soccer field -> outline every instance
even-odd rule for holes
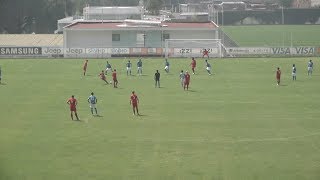
[[[119,88],[116,89],[100,80],[98,74],[105,68],[106,60],[89,60],[87,76],[82,76],[82,60],[48,59],[50,60],[0,59],[2,70],[2,84],[0,90],[0,179],[8,180],[25,179],[29,180],[46,179],[59,180],[118,179],[143,179],[150,180],[160,179],[261,180],[279,179],[284,180],[320,180],[320,112],[319,107],[320,91],[320,58],[312,58],[315,65],[313,76],[307,77],[307,63],[310,58],[268,58],[210,59],[214,75],[210,76],[206,73],[204,59],[197,59],[197,75],[191,75],[190,91],[183,91],[179,81],[179,70],[190,70],[190,59],[170,59],[171,67],[169,74],[164,73],[164,60],[159,58],[143,58],[143,76],[136,76],[136,59],[132,58],[134,75],[127,77],[125,70],[126,59],[109,59],[110,64],[118,70]],[[78,101],[78,113],[81,121],[71,121],[67,99],[73,94]],[[142,116],[133,116],[129,101],[131,90],[135,90],[140,100],[139,109]],[[87,100],[92,91],[98,98],[98,110],[101,117],[92,117]],[[159,68],[161,75],[161,88],[154,88],[154,73]],[[278,65],[282,71],[281,87],[276,85],[275,72]],[[291,78],[291,69],[294,62],[297,66],[297,81],[293,82]],[[106,79],[111,80],[109,73]]]
[[[318,46],[320,39],[319,33],[320,29],[320,25],[263,25],[253,26],[247,25],[249,26],[224,26],[223,31],[227,33],[233,40],[243,47],[255,47],[278,46],[289,46],[287,47],[294,46]]]

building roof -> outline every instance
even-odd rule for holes
[[[136,28],[160,28],[160,27],[168,29],[214,29],[218,27],[214,22],[166,22],[162,22],[158,25],[155,25],[151,23],[149,24],[145,22],[141,23],[133,23],[113,22],[77,22],[71,25],[64,27],[68,29],[83,30],[88,29],[86,30],[95,29],[115,29]]]

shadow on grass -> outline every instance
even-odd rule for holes
[[[5,83],[0,83],[0,85],[8,85]]]
[[[102,118],[104,116],[100,115],[93,115],[93,117]]]

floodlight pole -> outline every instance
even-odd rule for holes
[[[222,28],[224,25],[224,12],[223,3],[221,7],[222,7]],[[223,33],[222,40],[222,44],[224,44],[224,35]]]
[[[146,39],[146,35],[145,30],[143,36],[144,43],[144,47],[145,47]]]
[[[282,18],[282,26],[284,23],[284,13],[283,6],[281,6],[281,10]]]

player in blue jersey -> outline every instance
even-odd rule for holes
[[[295,65],[296,64],[293,64],[292,71],[292,77],[295,82],[296,78],[297,69]]]
[[[207,62],[209,61],[205,60],[206,64],[206,69],[209,75],[213,75],[211,73],[211,65]]]
[[[142,64],[141,57],[137,63],[137,73],[138,75],[142,75]]]
[[[313,67],[313,63],[311,59],[308,63],[308,69],[307,67],[308,72],[308,76],[311,76],[312,75]]]
[[[185,75],[185,74],[182,69],[179,76],[180,80],[181,86],[184,87]]]
[[[107,75],[108,71],[112,72],[112,68],[111,64],[107,61],[105,74]]]
[[[166,58],[165,60],[165,68],[164,68],[167,73],[169,73],[170,68],[170,64]]]
[[[93,92],[92,92],[88,99],[88,102],[90,105],[92,116],[93,114],[93,109],[95,109],[96,116],[97,114],[98,116],[97,107],[96,109],[97,100],[96,95],[95,97]]]
[[[131,75],[132,62],[131,64],[130,60],[129,59],[126,65],[127,74],[128,75],[126,76]]]

